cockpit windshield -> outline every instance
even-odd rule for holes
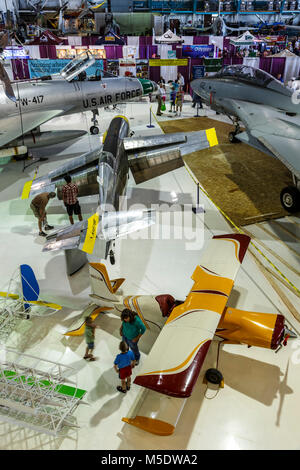
[[[95,57],[88,51],[86,51],[82,53],[77,57],[70,62],[61,70],[60,74],[65,80],[70,81],[71,81],[81,73],[83,72],[89,67],[95,63]]]
[[[216,73],[215,77],[222,78],[235,78],[240,81],[244,81],[249,82],[253,85],[256,85],[262,87],[267,87],[270,82],[273,81],[278,82],[273,76],[266,72],[260,69],[257,69],[253,67],[245,65],[233,65],[231,66],[226,66]]]

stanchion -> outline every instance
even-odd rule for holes
[[[149,128],[153,128],[156,126],[152,125],[152,112],[150,107],[150,124],[146,126]]]
[[[194,214],[205,213],[204,207],[200,206],[200,194],[199,183],[197,183],[197,203],[196,207],[192,207],[192,210]]]
[[[199,115],[200,104],[198,102],[196,107],[197,111],[197,114],[193,117],[202,117],[200,116]]]

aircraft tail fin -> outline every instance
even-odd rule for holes
[[[97,298],[101,298],[101,300],[106,300],[114,302],[118,301],[118,297],[116,296],[116,292],[123,283],[125,279],[121,278],[110,280],[107,270],[105,265],[101,263],[89,263],[90,280],[92,292],[91,296],[93,299]]]
[[[25,301],[31,302],[29,301],[37,301],[39,296],[40,290],[38,282],[32,269],[29,265],[24,264],[20,266],[20,270],[22,290],[25,311],[30,308],[30,304]]]
[[[77,248],[89,254],[94,252],[96,237],[101,243],[101,256],[97,253],[98,256],[104,258],[107,254],[107,243],[120,237],[148,227],[155,223],[155,212],[150,210],[132,210],[126,211],[111,212],[103,214],[95,214],[87,220],[62,229],[47,236],[47,241],[43,247],[43,251],[48,251],[63,250]]]

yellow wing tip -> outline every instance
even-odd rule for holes
[[[166,422],[142,416],[136,416],[135,418],[131,418],[123,417],[122,421],[126,423],[153,434],[161,436],[168,436],[174,433],[175,427],[172,425]]]
[[[207,129],[206,132],[207,139],[209,143],[209,146],[212,147],[216,145],[218,145],[218,139],[217,137],[215,128],[210,128],[212,129]]]
[[[31,190],[32,182],[33,182],[32,180],[27,182],[24,185],[21,198],[22,200],[30,198],[29,197],[29,195]]]
[[[85,253],[92,254],[93,252],[95,243],[97,235],[97,229],[99,222],[99,215],[100,214],[96,213],[88,219],[88,224],[87,231],[84,243],[82,249],[82,251],[87,252]]]

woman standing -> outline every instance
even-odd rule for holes
[[[140,338],[146,330],[145,326],[136,313],[128,309],[123,309],[121,316],[122,325],[120,329],[120,334],[123,338],[134,354],[135,358],[135,365],[138,365],[140,358],[140,354],[138,346],[138,342]]]

